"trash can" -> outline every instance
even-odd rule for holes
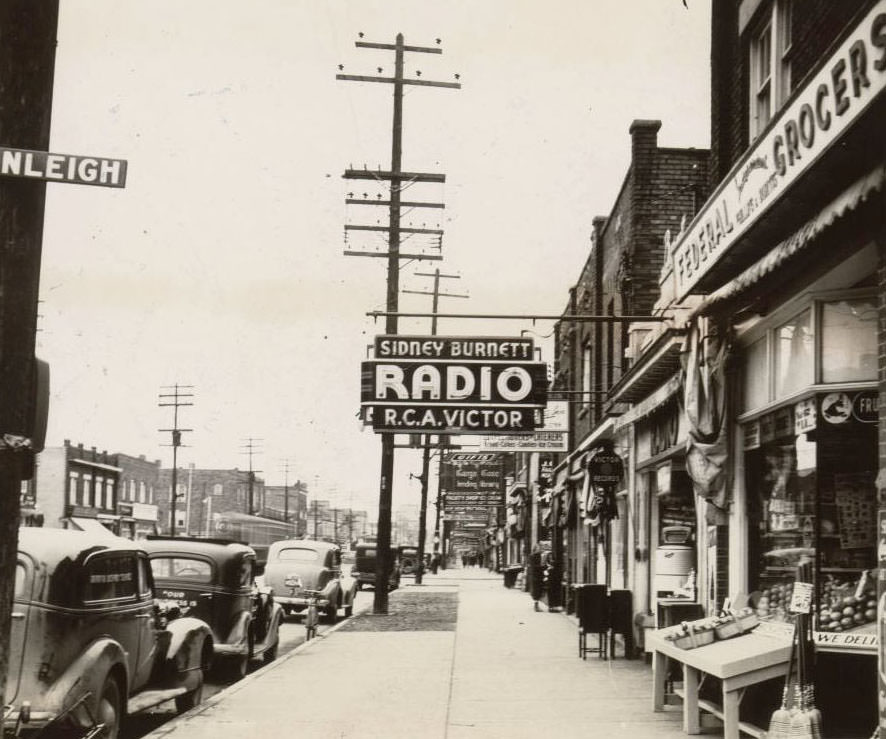
[[[503,569],[504,586],[507,588],[512,588],[515,586],[518,575],[523,571],[523,566],[509,566]]]

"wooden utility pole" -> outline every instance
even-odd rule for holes
[[[4,177],[0,179],[0,378],[3,390],[0,394],[0,695],[4,694],[8,665],[22,481],[29,474],[34,461],[31,441],[34,398],[35,344],[46,183],[35,179]],[[0,5],[0,145],[40,151],[49,149],[54,66],[58,18],[58,0],[34,3],[27,0],[4,0]]]
[[[418,79],[404,79],[404,52],[441,54],[443,49],[404,45],[403,33],[398,33],[394,45],[356,41],[356,47],[361,48],[386,50],[395,52],[395,71],[393,77],[350,75],[339,74],[335,77],[340,80],[394,84],[391,171],[345,170],[345,179],[381,180],[390,182],[389,223],[385,230],[388,235],[388,252],[377,256],[387,257],[387,312],[395,314],[398,309],[399,275],[399,261],[403,258],[424,259],[441,257],[416,254],[408,255],[401,253],[401,193],[405,182],[445,182],[445,175],[407,172],[402,171],[402,136],[403,90],[405,85],[431,86],[459,89],[461,84]],[[394,433],[383,433],[381,443],[381,455],[377,536],[377,562],[373,609],[373,614],[382,615],[388,613],[388,584],[392,567],[391,540],[392,481],[394,466]],[[387,315],[386,320],[386,334],[397,334],[397,315]],[[425,205],[418,203],[415,207],[440,207],[436,204]],[[362,230],[378,230],[377,226],[363,226]],[[368,204],[366,200],[354,204]],[[355,202],[352,197],[345,202]]]
[[[415,578],[415,583],[419,585],[423,582],[425,540],[427,535],[426,526],[427,505],[429,478],[431,435],[423,435],[422,471],[419,477],[421,485],[418,552],[418,561]],[[432,277],[434,280],[432,292],[424,291],[402,290],[406,293],[428,295],[432,296],[432,304],[431,335],[437,335],[437,314],[440,297],[469,298],[468,294],[440,293],[440,278],[460,279],[458,275],[441,274],[440,269],[436,268],[433,273],[414,273],[418,276]],[[439,500],[437,501],[435,534],[439,527]]]
[[[176,537],[176,516],[178,495],[177,484],[177,450],[181,445],[181,433],[193,431],[190,429],[179,429],[178,424],[178,407],[193,406],[193,402],[187,402],[187,399],[193,398],[193,393],[183,392],[194,388],[189,385],[176,385],[162,388],[173,392],[159,394],[159,407],[174,407],[174,418],[173,429],[160,429],[161,432],[170,432],[172,441],[170,445],[173,450],[173,461],[171,475],[170,514],[171,521],[170,530],[172,538]]]
[[[255,443],[263,441],[263,439],[257,439],[252,437],[248,437],[241,448],[243,454],[248,454],[248,515],[256,515],[255,506],[254,495],[255,473],[262,470],[253,470],[253,455],[257,453]]]

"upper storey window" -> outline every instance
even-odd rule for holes
[[[788,98],[791,91],[792,8],[791,0],[774,0],[761,10],[759,20],[751,27],[749,46],[750,94],[750,135],[753,140],[764,130],[772,117]]]

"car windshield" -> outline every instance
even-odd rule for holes
[[[211,582],[212,576],[211,564],[203,560],[183,557],[152,557],[150,561],[154,578],[163,579],[182,579],[199,582]]]
[[[291,561],[309,563],[318,561],[320,558],[320,554],[318,551],[311,549],[290,547],[279,550],[276,557],[280,561]]]

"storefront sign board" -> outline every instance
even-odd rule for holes
[[[798,402],[794,407],[794,433],[797,435],[815,430],[817,423],[816,403],[814,398],[808,398]]]
[[[398,335],[376,335],[374,343],[374,355],[376,359],[383,360],[397,359],[478,360],[532,361],[534,357],[534,346],[532,338],[502,337],[465,337],[414,335]]]
[[[542,411],[542,427],[529,434],[499,435],[484,435],[479,437],[479,449],[484,451],[519,452],[568,452],[568,412],[569,404],[565,401],[549,401]]]
[[[695,287],[739,240],[772,206],[787,189],[802,177],[821,156],[836,143],[886,87],[886,0],[879,0],[788,106],[779,113],[764,134],[737,164],[698,214],[671,251],[678,301],[692,292]]]
[[[744,450],[751,450],[759,448],[761,441],[761,437],[760,424],[759,420],[753,420],[743,425],[743,446]]]

